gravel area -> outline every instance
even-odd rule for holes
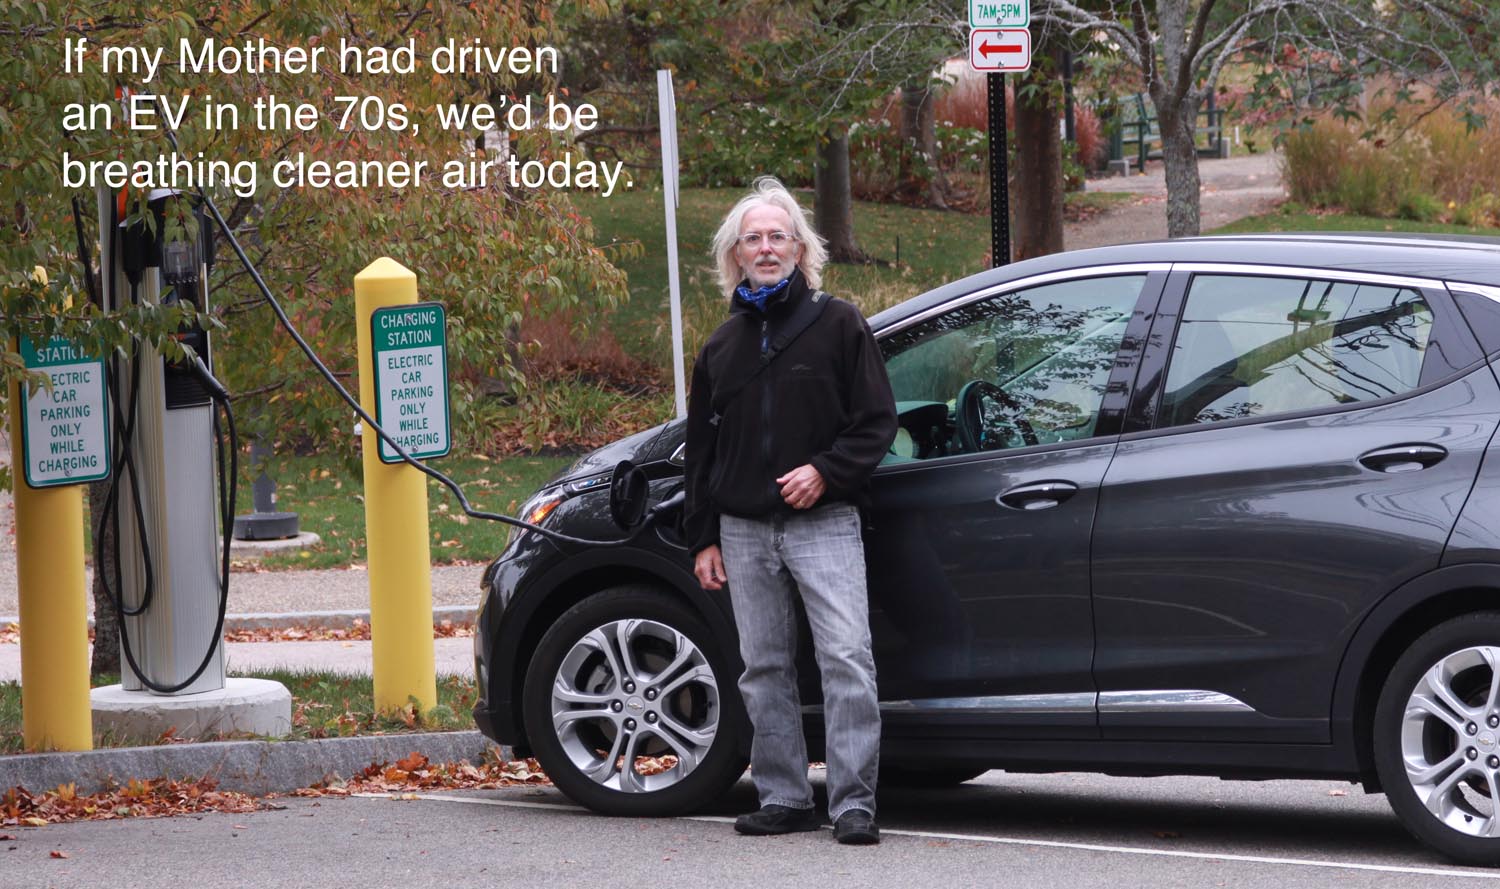
[[[1201,159],[1200,164],[1201,230],[1205,232],[1245,217],[1267,212],[1286,198],[1279,170],[1280,157],[1276,154],[1263,153],[1222,159]],[[1111,210],[1086,222],[1065,225],[1064,242],[1068,250],[1166,238],[1166,189],[1163,169],[1159,161],[1149,163],[1146,172],[1122,177],[1088,180],[1087,190],[1101,192],[1124,192],[1140,195],[1137,201]]]
[[[326,671],[338,673],[371,675],[372,669],[372,642],[363,640],[337,641],[319,641],[285,642],[225,642],[226,674],[240,675],[248,671],[277,669]],[[434,639],[435,672],[440,675],[447,674],[473,676],[473,637],[446,637]],[[0,682],[18,682],[21,678],[21,646],[17,644],[0,644]]]

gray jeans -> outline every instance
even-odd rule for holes
[[[772,804],[809,809],[815,804],[807,775],[808,755],[802,730],[796,666],[797,636],[794,597],[800,595],[811,627],[824,698],[829,816],[834,820],[850,809],[862,809],[874,815],[880,732],[880,718],[870,637],[865,566],[858,510],[849,504],[835,504],[757,520],[721,516],[720,540],[745,670],[738,684],[754,729],[751,772],[762,806]]]

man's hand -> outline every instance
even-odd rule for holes
[[[780,493],[786,503],[794,509],[808,509],[815,505],[826,491],[826,484],[819,471],[810,464],[806,464],[790,471],[775,480],[781,487]]]
[[[711,545],[697,553],[695,558],[694,573],[701,586],[706,590],[718,590],[722,588],[727,578],[720,547],[716,545]]]

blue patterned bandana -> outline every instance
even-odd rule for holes
[[[791,281],[791,275],[776,284],[762,286],[753,291],[743,285],[736,287],[736,297],[745,303],[754,307],[759,311],[763,312],[770,297],[785,290]]]

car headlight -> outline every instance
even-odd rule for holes
[[[530,524],[540,526],[567,497],[566,491],[560,487],[539,492],[526,501],[518,511],[518,518]],[[506,546],[507,550],[522,538],[526,529],[509,525]]]

